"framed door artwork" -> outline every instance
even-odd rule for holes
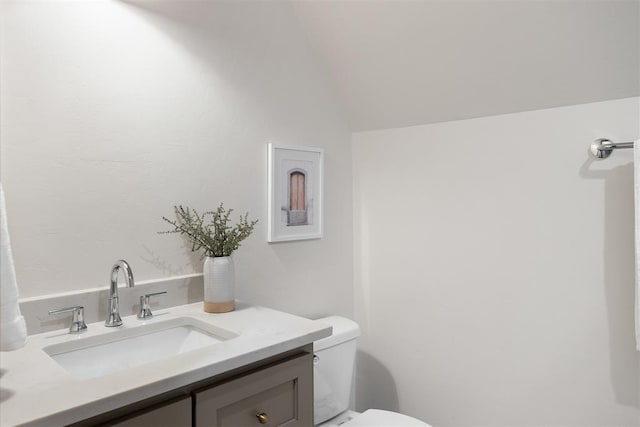
[[[319,148],[296,146],[281,145],[270,143],[268,147],[268,242],[274,242],[322,238],[323,228],[323,150]]]

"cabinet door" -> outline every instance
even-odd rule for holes
[[[192,399],[188,397],[177,401],[152,408],[152,409],[141,411],[126,418],[105,425],[116,427],[192,427]]]
[[[293,359],[256,371],[211,388],[194,393],[195,403],[195,426],[200,427],[218,427],[285,426],[289,427],[300,426],[308,427],[313,425],[312,364],[312,354],[306,353]]]

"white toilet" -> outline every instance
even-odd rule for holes
[[[314,342],[314,425],[318,427],[359,427],[370,426],[389,427],[430,426],[414,418],[394,412],[374,409],[369,409],[360,414],[349,409],[353,382],[356,351],[356,340],[360,333],[359,326],[351,320],[340,316],[331,316],[317,320],[333,326],[333,332],[331,336]]]

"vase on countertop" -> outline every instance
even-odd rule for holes
[[[210,313],[223,313],[235,310],[235,272],[233,260],[230,255],[223,257],[205,257],[203,270],[204,286],[204,311]]]

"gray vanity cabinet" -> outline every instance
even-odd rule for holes
[[[193,393],[195,401],[195,426],[200,427],[229,427],[266,425],[271,426],[311,426],[313,422],[312,374],[308,355],[291,359],[273,366],[267,367]]]
[[[75,423],[73,427],[99,426],[104,427],[255,427],[265,426],[308,427],[313,425],[313,367],[312,344],[307,346],[272,357],[226,373],[209,378],[122,408]]]

